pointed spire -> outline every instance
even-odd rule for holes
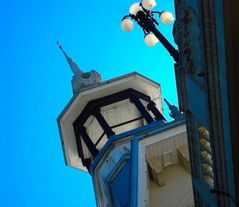
[[[58,45],[60,49],[63,53],[72,71],[75,76],[78,76],[84,73],[85,72],[81,71],[77,65],[67,54],[57,40],[57,45]]]
[[[166,98],[164,98],[164,100],[168,106],[170,110],[170,106],[171,107],[173,106],[168,102]]]
[[[64,55],[74,75],[73,76],[71,81],[73,92],[73,94],[75,94],[81,90],[89,86],[91,86],[97,84],[101,82],[101,76],[97,71],[93,70],[86,72],[81,71],[77,65],[66,53],[58,41],[57,44]]]
[[[167,100],[167,99],[164,98],[164,100],[168,106],[170,111],[169,115],[176,120],[183,118],[184,115],[183,115],[175,105],[171,105]]]

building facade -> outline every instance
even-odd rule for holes
[[[195,206],[238,206],[239,189],[238,176],[239,178],[238,163],[239,158],[238,143],[239,134],[238,127],[238,96],[235,89],[238,88],[238,65],[239,49],[238,38],[239,32],[238,27],[233,26],[238,20],[238,2],[233,0],[175,0],[176,20],[174,27],[174,37],[179,49],[181,62],[175,64],[175,70],[180,110],[185,111],[192,173],[192,179],[195,201]]]

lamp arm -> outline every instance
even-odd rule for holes
[[[175,62],[179,62],[179,54],[178,50],[175,49],[171,44],[161,33],[156,27],[152,27],[154,28],[151,28],[151,31],[158,39],[165,48],[168,51],[175,61]]]
[[[132,18],[130,14],[129,15],[125,15],[122,19],[121,21],[129,17],[131,17]]]
[[[160,15],[164,12],[155,11],[150,12],[153,14],[158,14]]]
[[[137,14],[137,16],[135,18],[139,25],[148,32],[150,32],[151,31],[158,39],[165,48],[168,51],[175,61],[175,62],[179,62],[179,53],[171,44],[161,33],[156,27],[153,20],[142,11],[139,11]]]
[[[150,32],[149,28],[146,26],[144,21],[141,20],[143,19],[138,18],[138,14],[137,16],[130,14],[132,15],[130,15],[132,19],[136,21],[138,25],[142,28],[143,32],[146,34]]]

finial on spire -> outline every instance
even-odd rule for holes
[[[60,49],[63,53],[67,59],[69,58],[65,51],[63,49],[59,42],[58,41],[56,42]]]
[[[57,40],[57,44],[64,55],[73,73],[74,74],[71,82],[72,82],[73,93],[75,94],[76,93],[82,89],[84,88],[98,83],[101,82],[101,76],[97,71],[93,70],[92,70],[89,72],[85,72],[81,71],[77,65],[67,54],[64,50],[63,48]]]
[[[184,116],[175,105],[171,105],[167,100],[165,97],[164,100],[168,106],[170,111],[169,115],[176,120],[180,119]]]
[[[84,73],[84,72],[80,70],[76,63],[70,58],[64,50],[63,48],[57,40],[57,45],[58,45],[60,49],[63,53],[72,71],[74,75],[78,76],[83,73]]]

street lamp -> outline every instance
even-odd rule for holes
[[[156,6],[156,4],[155,0],[142,0],[141,4],[139,2],[132,4],[129,10],[129,14],[123,17],[121,21],[121,26],[122,30],[126,32],[130,32],[134,28],[134,24],[132,20],[136,21],[137,23],[142,29],[145,35],[145,44],[148,46],[152,46],[156,45],[158,41],[160,41],[164,47],[165,47],[176,62],[179,62],[179,53],[161,33],[155,26],[159,25],[158,21],[154,18],[154,15],[158,15],[160,20],[164,24],[170,24],[174,19],[173,15],[169,12],[165,11],[160,12],[158,11],[152,11],[150,10]]]

